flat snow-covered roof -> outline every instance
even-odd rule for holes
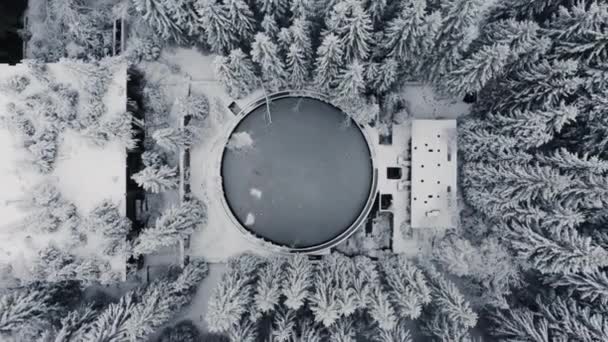
[[[411,163],[412,167],[411,176],[411,227],[416,228],[424,228],[441,227],[446,228],[454,226],[457,213],[456,209],[457,155],[457,139],[456,120],[412,120]]]

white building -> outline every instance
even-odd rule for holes
[[[457,180],[457,135],[456,120],[412,120],[411,156],[411,228],[448,228],[454,226],[457,218],[456,202]]]

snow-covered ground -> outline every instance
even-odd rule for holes
[[[53,172],[47,175],[41,174],[27,167],[23,160],[25,152],[16,136],[6,129],[0,129],[0,222],[0,264],[10,264],[18,277],[27,278],[29,264],[35,259],[38,251],[52,243],[60,246],[69,244],[72,240],[67,230],[61,230],[51,233],[40,233],[32,234],[26,229],[22,229],[20,222],[29,212],[20,204],[32,187],[43,180],[55,184],[64,198],[75,205],[80,215],[86,215],[99,203],[107,199],[115,203],[124,215],[125,209],[126,173],[126,147],[118,142],[111,142],[102,147],[93,145],[90,141],[74,131],[67,130],[60,134],[58,155]],[[103,116],[108,118],[126,110],[126,63],[115,68],[113,78],[104,101],[106,111]],[[109,261],[112,270],[123,274],[125,270],[125,261],[123,256],[108,257],[102,254],[102,249],[97,247],[105,238],[94,232],[89,232],[86,244],[65,251],[83,257],[96,257]],[[59,63],[49,65],[49,76],[59,82],[69,84],[80,92],[77,81],[78,74]],[[13,75],[27,72],[27,68],[23,65],[12,66],[0,65],[0,81]],[[0,91],[0,116],[6,115],[6,104],[11,101],[10,94]],[[27,90],[36,90],[38,86],[34,80]],[[81,101],[86,101],[86,94],[81,94]]]
[[[156,82],[162,85],[163,92],[176,98],[187,94],[189,84],[191,93],[203,94],[210,101],[211,115],[200,133],[201,139],[191,149],[191,188],[194,195],[206,202],[208,213],[207,223],[191,236],[190,245],[186,253],[196,257],[203,257],[210,262],[223,262],[229,257],[248,252],[260,254],[268,254],[265,250],[261,249],[241,232],[227,214],[226,209],[222,204],[223,193],[220,185],[219,168],[220,156],[223,150],[226,138],[236,119],[227,106],[233,101],[216,80],[213,71],[213,55],[205,55],[193,48],[189,49],[178,48],[164,51],[158,62],[145,64],[145,71],[148,81]],[[236,102],[241,106],[251,101],[259,92]]]
[[[411,115],[417,119],[455,119],[470,112],[470,105],[454,99],[438,96],[431,86],[422,84],[410,84],[403,87],[403,95],[408,104],[408,109]]]

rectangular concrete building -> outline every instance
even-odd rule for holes
[[[450,228],[456,225],[458,212],[456,200],[457,182],[457,127],[456,120],[412,120],[411,158],[411,228]]]

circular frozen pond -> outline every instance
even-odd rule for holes
[[[221,164],[222,184],[228,209],[241,226],[256,236],[294,251],[310,251],[320,247],[327,247],[348,235],[359,226],[370,205],[374,174],[371,153],[366,137],[360,128],[345,115],[341,110],[323,101],[308,97],[285,96],[272,99],[270,103],[270,119],[265,101],[259,101],[242,117],[233,131],[223,153]]]

